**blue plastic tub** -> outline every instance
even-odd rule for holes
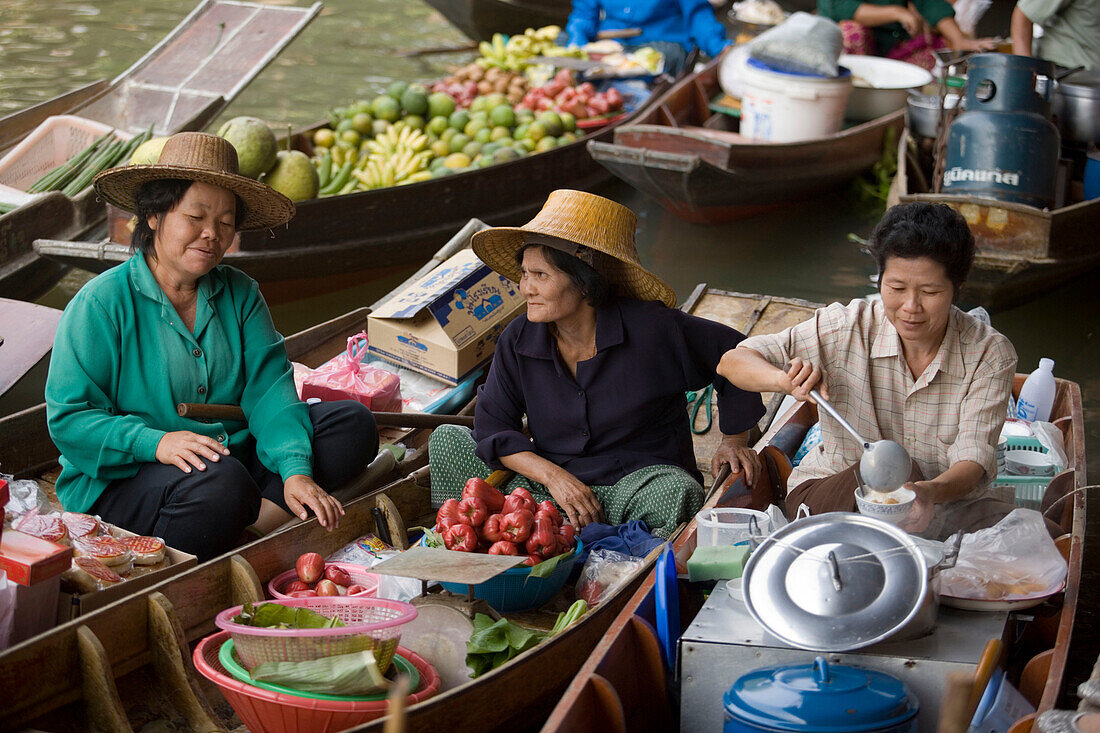
[[[510,569],[483,583],[472,586],[475,598],[484,600],[498,612],[507,613],[531,610],[539,607],[551,600],[564,585],[583,546],[578,537],[572,556],[561,561],[550,575],[544,578],[530,577],[530,567],[522,566]],[[467,591],[466,584],[441,582],[445,589],[456,594],[465,595]]]

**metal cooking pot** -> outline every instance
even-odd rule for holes
[[[1100,70],[1083,70],[1071,74],[1057,83],[1053,98],[1053,111],[1058,119],[1058,125],[1063,141],[1081,145],[1100,144]]]
[[[937,618],[939,605],[939,572],[954,567],[961,543],[963,532],[958,532],[949,548],[944,549],[944,545],[919,539],[915,540],[923,555],[927,569],[927,583],[926,590],[917,612],[909,621],[890,636],[889,641],[903,641],[919,638],[932,632]]]
[[[938,595],[935,590],[937,572],[954,564],[958,546],[938,557],[927,558],[911,536],[894,526],[868,516],[839,511],[795,520],[766,538],[751,556],[746,566],[742,586],[747,610],[771,635],[792,646],[817,651],[840,652],[862,648],[882,641],[912,638],[928,633],[934,626],[938,609]]]

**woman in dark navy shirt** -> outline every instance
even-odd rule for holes
[[[684,392],[714,383],[724,438],[711,464],[714,472],[725,462],[745,471],[749,483],[761,468],[756,454],[748,447],[747,432],[765,413],[759,395],[739,390],[715,373],[720,357],[745,336],[716,322],[686,314],[675,308],[675,292],[639,264],[634,243],[635,218],[630,210],[604,198],[577,191],[555,191],[537,217],[521,228],[494,228],[475,234],[473,248],[494,270],[518,282],[529,308],[501,334],[487,381],[479,391],[474,432],[452,427],[435,431],[430,446],[434,502],[458,496],[467,478],[504,467],[519,474],[508,487],[527,486],[537,500],[552,499],[577,528],[598,520],[616,524],[641,518],[655,534],[666,536],[702,507],[703,493],[692,444]],[[530,437],[522,432],[525,415]]]

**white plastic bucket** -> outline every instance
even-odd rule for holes
[[[696,514],[697,530],[697,543],[698,547],[713,546],[730,546],[748,541],[753,531],[758,532],[761,538],[771,533],[771,519],[765,512],[744,508],[713,508],[702,510]]]
[[[834,78],[807,75],[773,70],[755,59],[750,59],[744,68],[744,88],[740,129],[741,135],[757,140],[780,143],[795,142],[826,137],[840,130],[848,98],[851,92],[851,75],[846,69],[841,76]]]

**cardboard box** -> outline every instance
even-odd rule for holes
[[[496,273],[478,259],[472,250],[466,249],[455,255],[372,313],[368,319],[369,350],[385,359],[437,378],[453,386],[471,372],[489,361],[499,336],[505,326],[526,308],[517,284]]]
[[[166,546],[166,555],[165,562],[150,566],[135,565],[134,569],[124,582],[100,591],[76,594],[62,590],[59,595],[57,610],[57,623],[61,624],[140,591],[174,575],[181,573],[197,564],[196,556]],[[116,536],[134,536],[134,534],[113,526],[111,533]]]

